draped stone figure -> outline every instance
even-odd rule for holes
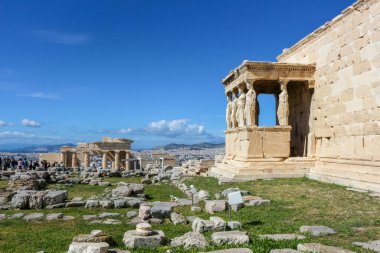
[[[256,92],[254,91],[253,84],[246,82],[247,88],[248,88],[248,92],[246,94],[246,101],[244,111],[246,125],[249,127],[250,126],[255,126],[256,124]]]
[[[232,112],[232,108],[233,104],[232,99],[232,95],[231,93],[227,93],[227,100],[228,102],[226,110],[226,117],[227,129],[230,129],[232,126],[232,118],[231,120]]]
[[[238,99],[237,100],[237,106],[238,104],[237,113],[237,117],[238,127],[244,127],[245,125],[245,116],[244,112],[246,100],[246,96],[243,89],[240,87],[239,86],[239,91],[240,95]]]
[[[237,106],[238,108],[237,102],[238,98],[237,91],[233,92],[233,94],[235,98],[232,103],[231,110],[231,126],[232,128],[236,128],[238,126],[237,123]]]
[[[288,125],[289,109],[288,97],[287,88],[287,81],[280,81],[281,87],[281,93],[279,94],[278,107],[277,113],[279,125],[284,126]]]

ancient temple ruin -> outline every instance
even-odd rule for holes
[[[265,62],[245,61],[228,74],[222,81],[227,99],[226,120],[227,128],[225,132],[226,144],[226,153],[224,159],[211,170],[217,176],[237,180],[246,180],[283,177],[301,177],[305,176],[323,181],[376,191],[380,191],[380,65],[380,2],[375,0],[357,1],[338,16],[318,29],[278,56],[278,62]],[[258,123],[259,108],[257,98],[258,94],[273,94],[276,102],[277,124],[272,127],[260,127]]]
[[[102,168],[108,168],[108,161],[111,161],[111,167],[114,169],[131,169],[141,165],[141,161],[133,157],[131,150],[131,145],[133,141],[128,139],[120,138],[103,137],[101,141],[97,142],[79,143],[75,148],[62,146],[61,151],[61,159],[65,167],[79,167],[82,163],[84,167],[90,167],[91,156],[102,156]]]

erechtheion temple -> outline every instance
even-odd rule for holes
[[[224,159],[213,168],[212,172],[218,176],[238,180],[246,180],[285,177],[298,177],[307,176],[314,179],[380,192],[380,4],[379,0],[366,0],[356,2],[331,21],[325,24],[277,57],[278,62],[267,62],[245,61],[226,76],[222,81],[227,99],[226,119],[227,129],[225,133],[226,143],[226,153]],[[258,123],[259,108],[257,98],[261,94],[273,94],[276,102],[277,125],[273,127],[261,127]]]

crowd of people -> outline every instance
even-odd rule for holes
[[[12,169],[10,170],[15,170],[17,169],[21,171],[34,170],[47,170],[49,167],[54,166],[58,166],[58,164],[54,164],[52,165],[49,163],[45,161],[41,161],[41,162],[33,160],[29,160],[20,158],[18,159],[11,156],[6,156],[8,157],[0,157],[0,169],[3,170],[7,170]]]

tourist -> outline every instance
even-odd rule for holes
[[[19,159],[17,165],[18,163],[18,170],[21,171],[22,169],[23,164],[21,159]]]

